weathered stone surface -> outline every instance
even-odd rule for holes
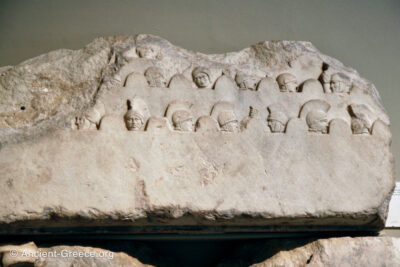
[[[394,185],[393,158],[390,147],[389,119],[381,104],[375,87],[352,69],[321,53],[308,42],[281,41],[260,43],[241,51],[222,55],[206,55],[185,50],[155,36],[139,35],[135,37],[100,38],[80,51],[59,50],[24,62],[17,66],[0,68],[0,185],[0,233],[18,233],[22,228],[92,226],[126,226],[125,231],[224,231],[329,230],[336,229],[377,230],[384,226],[389,198]]]
[[[149,267],[152,265],[143,264],[138,260],[122,252],[118,253],[98,248],[75,246],[58,246],[42,248],[38,248],[33,242],[22,245],[12,245],[0,246],[0,257],[2,260],[2,267],[17,266],[13,264],[31,263],[33,266],[40,267],[67,267],[74,266],[78,267],[91,266],[110,266],[121,267],[125,266],[140,267]]]
[[[363,237],[353,238],[347,237],[345,238],[340,238],[322,239],[311,243],[301,247],[286,251],[281,251],[272,257],[261,263],[251,265],[255,267],[274,267],[283,266],[287,267],[316,266],[370,267],[379,266],[395,267],[400,265],[400,239],[387,237]]]
[[[251,242],[249,241],[240,246],[233,246],[224,253],[225,259],[216,259],[203,266],[237,266],[272,267],[329,266],[370,267],[381,266],[394,267],[400,265],[400,238],[386,237],[342,237],[338,238],[321,239],[313,241],[307,238],[279,239],[260,240]],[[133,257],[122,252],[83,246],[72,246],[60,245],[48,247],[38,247],[32,242],[21,245],[8,245],[0,246],[0,265],[5,267],[12,266],[92,266],[193,266],[184,259],[180,259],[154,248],[137,246],[132,243],[126,248]],[[208,257],[202,254],[198,251],[194,251],[192,257]],[[195,261],[189,261],[196,266],[201,265]],[[13,264],[29,263],[32,265],[13,265]],[[174,249],[182,248],[179,246]],[[185,252],[190,254],[189,250]]]

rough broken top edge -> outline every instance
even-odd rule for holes
[[[6,80],[9,73],[13,73],[15,79],[14,84],[22,87],[21,92],[31,88],[22,88],[30,86],[28,79],[32,79],[31,74],[27,66],[36,64],[43,68],[44,64],[62,66],[65,57],[72,57],[72,61],[82,55],[102,62],[96,62],[97,66],[96,75],[91,74],[86,76],[87,82],[82,86],[72,79],[69,91],[71,95],[69,100],[73,105],[61,112],[53,109],[49,114],[45,114],[39,119],[31,121],[25,118],[27,122],[20,127],[0,129],[0,139],[3,146],[8,143],[14,143],[28,139],[33,135],[40,136],[45,131],[65,127],[68,123],[69,118],[83,112],[94,104],[104,82],[117,73],[119,66],[112,61],[115,51],[124,47],[134,47],[141,43],[155,43],[162,44],[164,50],[174,50],[184,58],[190,58],[202,61],[213,62],[217,64],[243,64],[247,57],[258,57],[256,63],[263,67],[269,67],[274,68],[270,53],[278,52],[285,54],[294,54],[294,58],[299,58],[303,53],[312,54],[323,61],[356,77],[356,82],[372,96],[383,113],[386,113],[377,90],[371,82],[361,77],[355,69],[345,66],[338,60],[323,54],[309,41],[262,41],[236,52],[229,52],[221,54],[206,54],[185,49],[174,45],[167,40],[151,34],[138,34],[134,36],[116,36],[96,38],[80,50],[59,49],[24,61],[15,66],[0,67],[1,76]],[[27,100],[26,96],[20,99],[7,98],[0,105],[0,118],[3,110],[8,111],[7,116],[14,110],[18,110],[22,104],[18,103]],[[10,90],[2,82],[0,76],[0,92]],[[78,72],[83,70],[70,70],[64,70],[67,77],[73,72]],[[288,67],[290,67],[290,56],[283,58]],[[88,95],[83,99],[78,99],[80,91]],[[107,51],[101,60],[96,59],[103,51]],[[260,59],[266,59],[263,63]],[[50,124],[49,120],[54,120]]]

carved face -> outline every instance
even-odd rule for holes
[[[292,74],[288,73],[282,73],[284,74],[280,74],[277,78],[277,81],[281,92],[295,92],[297,87],[297,81],[296,77]]]
[[[175,111],[172,116],[172,122],[174,126],[175,130],[180,131],[194,131],[194,125],[193,118],[191,114],[188,110],[177,110],[179,111]]]
[[[82,117],[76,117],[76,119],[75,123],[77,127],[77,129],[81,130],[84,129],[89,129],[90,127],[90,123],[85,117],[81,116]]]
[[[352,118],[351,125],[352,130],[354,134],[368,134],[369,132],[369,130],[364,121],[358,118]]]
[[[272,119],[268,119],[268,126],[270,127],[271,131],[271,132],[278,133],[284,132],[285,126],[283,123],[277,120]]]
[[[203,88],[204,88],[210,85],[210,80],[209,75],[203,72],[199,72],[194,75],[194,81],[198,87]]]
[[[331,84],[331,88],[333,92],[340,93],[344,93],[348,91],[348,85],[346,83],[339,81],[332,81]]]
[[[129,131],[137,131],[141,129],[144,123],[141,117],[137,115],[127,115],[129,116],[125,117],[126,126]]]
[[[257,82],[257,80],[252,77],[248,76],[245,76],[238,85],[240,89],[243,89],[256,90]]]
[[[313,132],[317,132],[325,134],[328,132],[328,122],[326,113],[320,110],[310,111],[306,118],[307,123],[309,127],[309,131]]]
[[[341,75],[336,74],[332,76],[331,85],[331,90],[335,93],[345,93],[349,91],[349,86],[348,81],[347,81],[339,76]]]
[[[150,72],[146,72],[146,74],[145,75],[148,82],[149,86],[154,87],[165,87],[166,83],[165,79],[162,73],[161,73],[157,71],[152,71]]]
[[[139,57],[143,58],[154,59],[157,57],[159,52],[158,49],[152,46],[139,46],[136,48],[137,54],[138,52]]]
[[[291,80],[287,80],[289,81],[285,81],[281,86],[280,85],[281,91],[286,92],[294,92],[296,91],[297,83],[298,82]]]
[[[188,119],[186,120],[181,122],[177,124],[176,129],[176,130],[192,132],[194,131],[194,124],[192,119]]]
[[[231,132],[238,132],[239,130],[239,124],[237,120],[233,120],[235,121],[231,121],[223,125],[221,125],[221,129],[222,131]]]
[[[232,132],[238,132],[239,130],[239,123],[233,110],[224,110],[220,112],[217,119],[220,126],[221,131]]]

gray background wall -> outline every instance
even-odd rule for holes
[[[384,104],[391,118],[393,135],[393,149],[398,162],[396,171],[400,174],[400,66],[400,1],[358,0],[334,1],[315,0],[301,1],[223,0],[161,1],[145,0],[141,1],[73,0],[63,1],[53,0],[31,1],[0,0],[0,66],[16,64],[24,60],[55,49],[62,48],[79,49],[96,37],[123,34],[149,33],[161,36],[182,47],[206,53],[219,53],[238,50],[262,40],[309,40],[321,51],[358,70],[360,74],[373,82],[379,90]]]

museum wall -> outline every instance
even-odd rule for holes
[[[13,65],[35,56],[59,48],[78,49],[99,36],[122,35],[133,35],[137,33],[148,33],[161,36],[176,45],[192,50],[208,53],[219,53],[236,51],[262,40],[309,40],[322,52],[336,58],[359,71],[361,75],[374,83],[381,94],[382,100],[391,118],[393,137],[392,147],[396,158],[400,158],[400,104],[400,91],[397,86],[400,82],[400,54],[397,50],[400,46],[400,2],[396,0],[390,1],[261,1],[148,1],[108,1],[104,0],[90,1],[71,0],[67,1],[23,1],[1,0],[0,5],[0,66]],[[400,173],[400,164],[397,163],[396,173]]]

